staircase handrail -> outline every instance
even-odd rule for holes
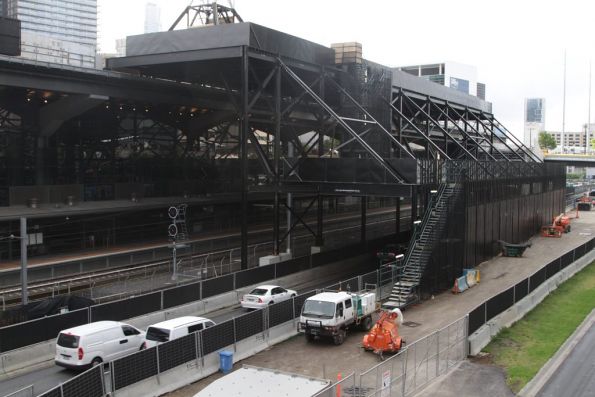
[[[426,210],[419,226],[414,228],[413,234],[410,240],[408,248],[406,254],[404,262],[403,271],[404,272],[408,266],[410,262],[410,258],[414,249],[416,243],[421,235],[425,230],[434,207],[438,203],[442,197],[447,185],[445,184],[440,184],[439,189],[437,195],[431,195],[429,204],[427,210]]]

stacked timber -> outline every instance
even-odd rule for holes
[[[348,42],[346,43],[337,43],[331,44],[331,48],[335,51],[335,64],[362,64],[362,44],[355,42]]]

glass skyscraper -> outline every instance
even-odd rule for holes
[[[7,16],[21,20],[22,31],[21,48],[23,57],[51,63],[57,63],[83,67],[95,67],[95,57],[97,42],[97,0],[0,0],[6,3]]]

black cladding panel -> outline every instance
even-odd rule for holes
[[[19,20],[0,17],[0,54],[12,56],[19,56],[21,53],[20,43],[21,39],[21,23]]]
[[[127,57],[136,56],[174,53],[179,52],[247,46],[288,57],[311,63],[330,64],[334,58],[334,50],[324,46],[281,32],[251,23],[235,23],[201,27],[131,36],[127,36],[126,51]]]

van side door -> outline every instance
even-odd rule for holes
[[[125,324],[121,326],[124,337],[120,339],[119,344],[121,347],[122,356],[133,353],[140,349],[142,342],[141,340],[142,338],[139,331],[135,328]]]

